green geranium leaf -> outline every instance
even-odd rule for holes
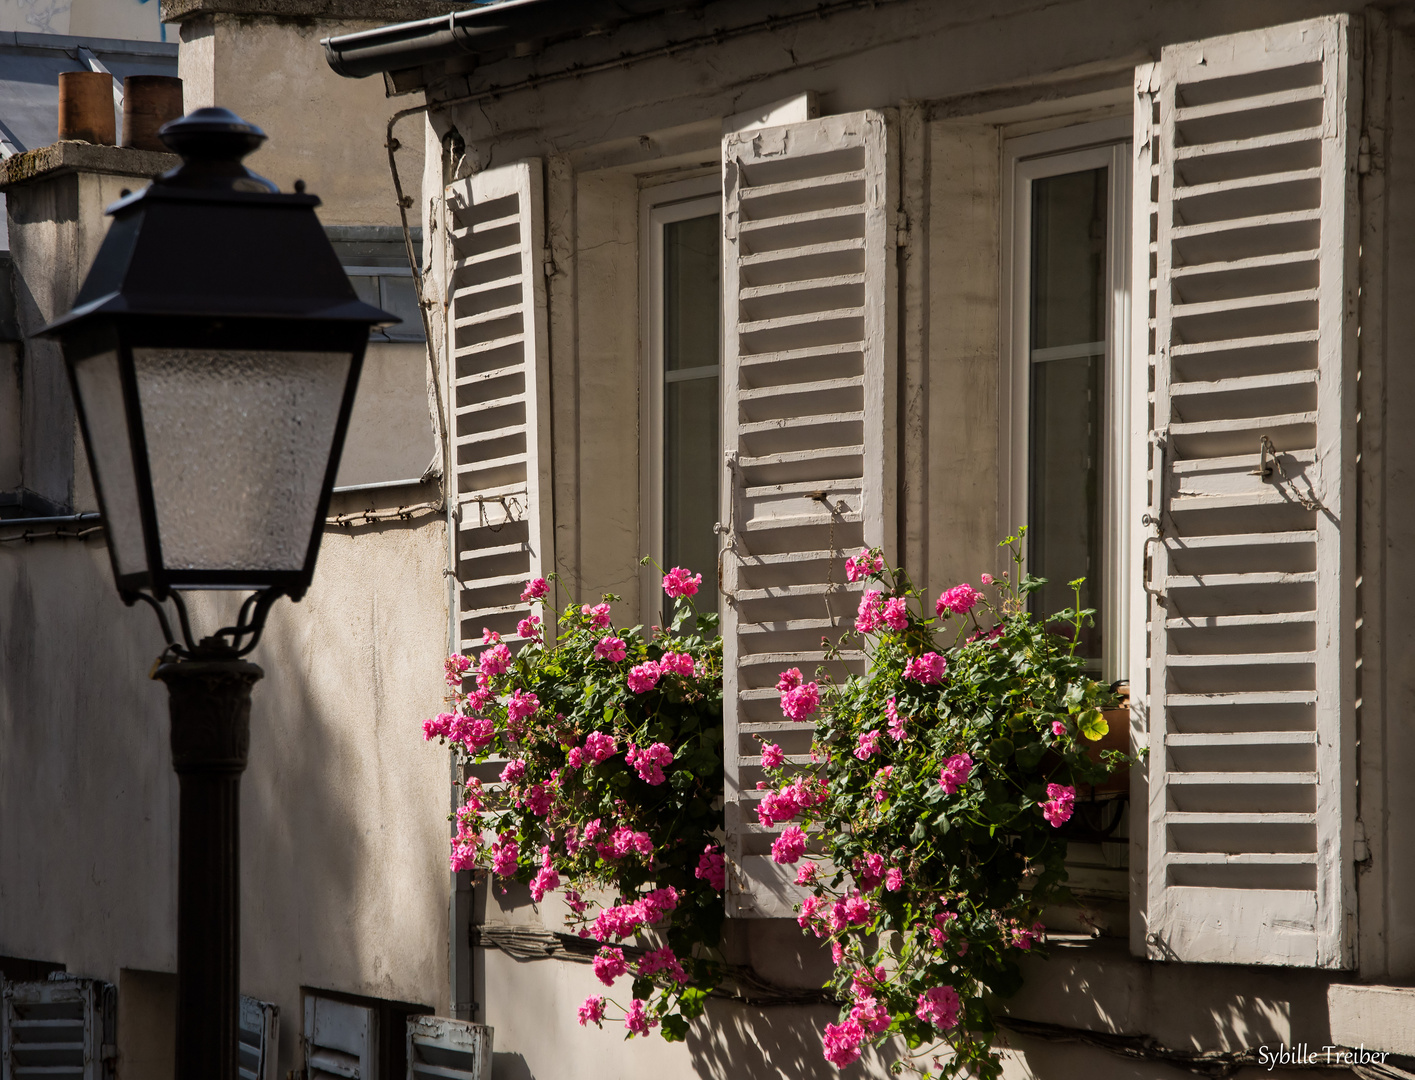
[[[1100,710],[1093,708],[1081,713],[1078,719],[1079,730],[1086,739],[1093,742],[1102,739],[1109,731],[1109,724]]]

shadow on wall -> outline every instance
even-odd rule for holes
[[[823,1058],[822,1034],[826,1024],[837,1022],[837,1009],[824,1006],[750,1006],[734,1002],[716,1001],[710,1003],[705,1018],[690,1027],[687,1043],[697,1076],[717,1080],[739,1080],[744,1076],[790,1080],[852,1080],[887,1075],[888,1059],[871,1051],[849,1068],[837,1069]]]
[[[491,1080],[535,1080],[528,1064],[520,1053],[499,1053],[493,1052],[493,1056]]]

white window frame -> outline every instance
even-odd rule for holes
[[[663,345],[664,227],[669,224],[715,213],[721,218],[723,207],[721,175],[715,173],[647,187],[640,193],[641,313],[642,384],[640,428],[641,548],[662,565],[664,554],[663,524],[664,508],[664,352]],[[661,595],[656,570],[646,567],[641,578],[641,619],[655,619]],[[718,353],[718,413],[721,432],[722,390],[722,328],[719,320]],[[716,576],[717,567],[691,567],[706,578]]]
[[[1129,566],[1130,498],[1129,488],[1131,303],[1130,290],[1132,118],[1126,116],[1009,139],[1003,142],[1002,305],[1000,395],[999,527],[1003,536],[1028,523],[1030,372],[1030,251],[1032,182],[1040,178],[1105,167],[1108,175],[1107,346],[1105,357],[1106,400],[1103,404],[1104,439],[1102,477],[1102,578],[1098,614],[1104,628],[1102,674],[1110,682],[1128,677],[1129,623],[1133,588]]]

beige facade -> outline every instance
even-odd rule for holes
[[[253,659],[266,672],[254,695],[250,762],[241,787],[241,992],[279,1008],[278,1045],[269,1046],[268,1077],[303,1067],[303,999],[312,990],[449,1014],[449,879],[446,860],[449,765],[446,753],[422,744],[419,723],[442,707],[440,665],[447,639],[446,526],[441,514],[425,349],[419,342],[373,342],[341,471],[314,583],[302,603],[279,602]],[[149,610],[119,603],[101,530],[90,520],[35,524],[0,519],[0,788],[0,969],[13,979],[54,967],[117,987],[117,1076],[172,1076],[176,956],[177,786],[168,748],[167,694],[148,674],[164,643]],[[340,81],[323,63],[318,37],[372,25],[390,11],[347,5],[349,17],[286,19],[188,5],[183,20],[165,27],[178,52],[188,108],[219,103],[266,129],[270,141],[246,163],[288,191],[299,178],[324,201],[318,213],[325,226],[381,227],[396,253],[403,247],[382,132],[389,110],[377,88]],[[108,225],[103,208],[177,160],[167,155],[65,142],[2,163],[21,341],[4,391],[3,484],[35,492],[67,513],[91,514],[97,507],[56,349],[27,335],[68,309]],[[219,594],[208,594],[192,607],[198,630],[231,621]],[[399,157],[408,191],[417,195],[423,145],[417,138]],[[72,33],[100,33],[87,14],[75,3]]]

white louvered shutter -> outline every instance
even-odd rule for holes
[[[238,1023],[238,1080],[277,1080],[278,1033],[279,1013],[278,1006],[242,994]]]
[[[1136,199],[1149,199],[1149,228],[1137,230],[1136,266],[1148,266],[1152,293],[1147,335],[1153,388],[1148,443],[1135,449],[1148,474],[1150,540],[1148,664],[1141,655],[1135,681],[1147,689],[1150,732],[1146,948],[1153,959],[1342,967],[1352,964],[1354,773],[1353,706],[1356,208],[1354,116],[1360,104],[1349,20],[1340,16],[1165,48],[1158,67],[1139,71]],[[1276,450],[1259,476],[1260,444]]]
[[[483,628],[495,630],[508,642],[517,641],[516,624],[531,608],[519,599],[526,579],[542,576],[553,567],[550,461],[550,413],[544,254],[543,165],[537,159],[487,170],[450,185],[446,191],[445,249],[448,261],[448,406],[452,465],[447,472],[455,525],[451,540],[458,594],[455,639],[464,653],[480,645]]]
[[[483,1025],[439,1017],[424,1017],[409,1018],[407,1025],[407,1080],[491,1080],[493,1029]]]
[[[780,744],[794,763],[805,763],[813,726],[784,718],[775,685],[782,670],[798,666],[809,681],[823,660],[822,637],[835,641],[853,621],[862,585],[845,586],[845,559],[866,546],[881,546],[893,556],[896,515],[895,439],[897,150],[887,114],[871,111],[731,134],[724,137],[724,447],[728,458],[721,517],[727,532],[722,572],[727,600],[723,622],[728,912],[738,916],[788,916],[802,895],[793,883],[795,867],[778,867],[768,855],[774,831],[761,828],[756,813],[761,738]],[[831,667],[835,678],[864,668],[858,651]]]
[[[61,975],[42,982],[4,983],[0,1023],[0,1076],[5,1080],[23,1080],[28,1077],[52,1077],[76,1080],[112,1080],[116,1055],[116,996],[114,987],[100,981]]]
[[[376,1076],[377,1014],[373,1008],[322,997],[307,993],[304,998],[304,1022],[303,1037],[307,1080],[385,1080]]]

